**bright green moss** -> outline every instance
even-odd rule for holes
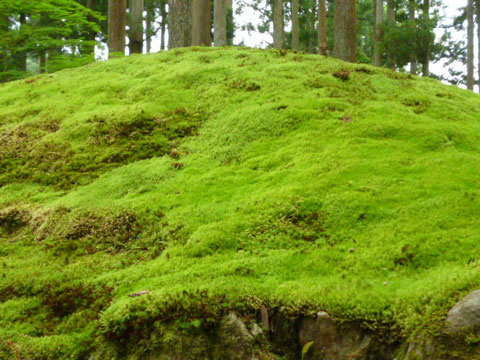
[[[23,354],[48,354],[48,349],[64,346],[61,352],[37,358],[80,358],[133,325],[148,330],[149,311],[156,320],[177,303],[182,293],[205,292],[212,301],[185,301],[183,310],[201,319],[207,310],[217,314],[223,306],[214,299],[225,299],[226,308],[248,305],[284,306],[287,311],[304,312],[322,308],[339,317],[360,319],[374,323],[395,323],[407,337],[421,324],[428,326],[465,292],[479,287],[480,195],[480,98],[475,94],[428,80],[371,67],[348,64],[318,56],[236,48],[223,49],[191,48],[144,56],[132,56],[0,86],[0,311],[0,324],[12,324],[0,337],[14,342]],[[62,288],[78,295],[78,301],[59,315],[52,315],[49,295],[59,296]],[[139,290],[150,290],[148,297],[131,298],[126,295]],[[14,358],[11,346],[0,343],[0,353]],[[333,75],[348,70],[348,80]]]

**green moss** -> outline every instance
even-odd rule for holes
[[[479,285],[479,237],[480,101],[478,95],[428,80],[362,65],[347,64],[323,57],[238,48],[219,49],[191,48],[144,56],[130,56],[0,86],[0,324],[10,324],[1,334],[0,357],[16,359],[11,341],[24,359],[82,358],[106,345],[121,349],[125,331],[133,326],[148,334],[151,322],[169,311],[190,322],[212,312],[219,318],[224,302],[227,309],[261,304],[295,314],[325,310],[340,319],[355,319],[380,328],[392,325],[405,337],[412,336],[421,325],[434,329],[455,300]],[[58,312],[55,305],[78,293],[80,303]],[[148,297],[130,298],[128,294],[149,289]],[[88,318],[99,303],[100,313],[88,323],[78,320]],[[205,297],[179,300],[184,294],[207,293]],[[18,317],[12,316],[12,309],[18,306]]]

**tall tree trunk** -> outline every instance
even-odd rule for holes
[[[190,0],[169,0],[169,12],[168,16],[169,36],[169,48],[186,47],[192,45],[192,9]]]
[[[234,33],[234,29],[233,10],[233,1],[231,0],[226,0],[227,18],[227,44],[229,45],[233,45]]]
[[[94,43],[96,39],[97,33],[93,30],[89,30],[88,39],[89,41],[93,43],[93,44],[88,45],[85,50],[87,54],[95,54],[95,45]],[[93,11],[94,11],[96,3],[96,0],[87,0],[87,8]],[[95,20],[93,16],[89,16],[88,19],[90,22],[94,22]]]
[[[214,46],[227,46],[227,7],[226,0],[214,0]]]
[[[299,44],[299,34],[300,30],[299,25],[299,0],[291,0],[292,23],[292,49],[297,51],[300,49]]]
[[[313,53],[313,44],[315,29],[315,17],[316,19],[315,9],[316,7],[314,3],[312,9],[308,9],[307,18],[308,41],[308,45],[307,52],[309,53]]]
[[[378,0],[376,1],[375,34],[375,38],[374,61],[374,66],[382,66],[382,52],[381,48],[383,31],[382,32],[383,23],[383,19],[384,7],[383,0]]]
[[[196,46],[203,45],[210,46],[212,41],[211,40],[211,0],[193,0],[192,41],[192,45]]]
[[[129,26],[129,48],[131,54],[136,53],[143,53],[143,36],[144,32],[143,21],[143,12],[145,8],[144,4],[144,0],[129,0],[129,13],[130,17]]]
[[[284,45],[284,19],[283,4],[283,0],[273,0],[273,44],[274,48],[278,49],[282,49]]]
[[[153,25],[155,18],[155,9],[154,4],[151,0],[147,0],[146,6],[145,11],[146,9],[146,29],[145,33],[146,37],[146,51],[147,53],[151,53],[151,48],[153,32]]]
[[[108,0],[108,45],[110,54],[115,53],[120,53],[124,54],[125,49],[126,25],[126,0]]]
[[[475,83],[474,72],[474,15],[473,0],[468,0],[466,11],[467,15],[467,89],[472,90],[473,92]]]
[[[412,33],[415,28],[416,12],[416,4],[415,0],[409,0],[409,17]],[[412,45],[410,53],[410,73],[413,75],[417,75],[417,61],[414,47]]]
[[[431,49],[430,41],[430,37],[428,36],[425,40],[423,58],[422,74],[425,78],[430,76],[429,65],[430,67],[430,47]],[[430,19],[429,13],[430,11],[430,0],[423,0],[423,11],[424,21],[427,25]]]
[[[395,25],[396,21],[396,0],[387,0],[387,18],[388,26],[392,27]],[[394,54],[391,53],[387,53],[388,60],[387,62],[389,67],[393,69],[395,68],[395,59]]]
[[[357,58],[357,36],[356,13],[356,0],[336,0],[335,9],[334,49],[334,57],[338,58],[345,61],[356,62]]]
[[[27,71],[27,53],[23,51],[19,52],[18,51],[17,60],[18,60],[17,69],[20,71]],[[19,19],[20,27],[23,27],[26,21],[26,17],[25,14],[22,13]]]
[[[46,50],[41,50],[40,54],[39,63],[39,72],[41,73],[45,73],[46,71]]]
[[[477,32],[478,50],[477,48],[478,54],[477,52],[478,60],[478,70],[477,68],[478,74],[478,80],[479,94],[480,92],[480,0],[477,0],[476,3],[476,18]]]
[[[326,19],[326,0],[319,0],[318,15],[318,53],[321,55],[327,55],[327,42]]]
[[[160,6],[161,24],[161,44],[160,48],[161,50],[165,50],[166,46],[165,35],[166,37],[167,14],[166,5],[165,1],[164,3],[163,1]]]

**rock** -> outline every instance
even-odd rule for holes
[[[263,325],[263,326],[268,332],[270,329],[270,324],[268,312],[267,308],[263,305],[260,308],[261,321]]]
[[[256,323],[253,323],[252,327],[250,331],[250,333],[254,336],[258,336],[264,333],[263,332],[262,328]]]
[[[407,352],[405,356],[404,360],[432,359],[436,359],[435,355],[436,351],[436,346],[434,340],[429,338],[421,340],[418,339],[413,341],[409,344]]]
[[[306,359],[315,360],[367,360],[374,359],[378,360],[391,359],[391,354],[394,350],[380,344],[372,334],[358,325],[353,323],[338,325],[328,313],[322,311],[318,313],[315,318],[310,317],[302,319],[300,324],[299,341],[302,348],[306,344],[313,341],[313,345],[307,354]]]
[[[232,360],[246,360],[254,358],[254,337],[248,330],[245,324],[238,316],[233,313],[231,313],[223,318],[220,325],[219,334],[221,345],[225,358]]]
[[[448,313],[445,326],[445,333],[449,335],[457,335],[468,332],[476,335],[480,335],[480,290],[476,290],[465,297],[452,308]]]

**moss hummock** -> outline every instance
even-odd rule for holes
[[[431,80],[363,65],[349,64],[319,56],[239,48],[191,48],[110,60],[0,86],[0,358],[59,359],[82,359],[97,351],[113,356],[139,358],[156,346],[155,330],[162,322],[173,321],[181,331],[214,325],[228,309],[245,310],[264,306],[292,314],[309,314],[323,309],[338,319],[362,321],[371,328],[392,329],[402,338],[420,331],[434,331],[458,298],[480,286],[480,96]],[[124,352],[128,341],[136,341],[136,349]],[[145,290],[148,294],[132,298],[128,295]]]

